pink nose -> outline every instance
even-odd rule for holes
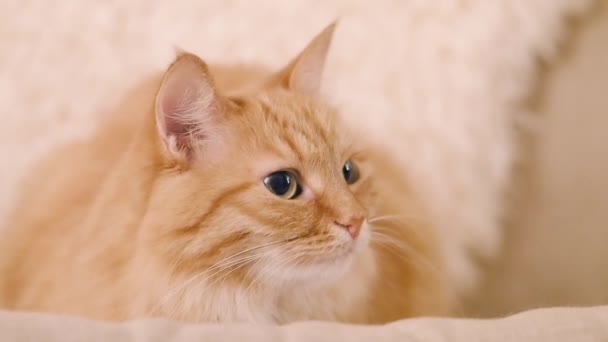
[[[345,229],[351,236],[355,240],[359,235],[364,218],[360,216],[355,216],[357,217],[352,217],[346,220],[334,221],[335,224],[340,227]]]

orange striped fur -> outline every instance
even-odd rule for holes
[[[405,317],[448,314],[448,297],[440,251],[424,211],[407,182],[407,173],[394,167],[382,151],[366,143],[363,135],[349,134],[333,108],[316,94],[333,29],[331,25],[285,68],[274,74],[237,67],[215,67],[210,73],[204,63],[194,55],[182,53],[163,76],[139,86],[91,139],[64,146],[33,170],[7,228],[7,235],[0,243],[0,304],[5,308],[75,314],[99,319],[122,320],[145,317],[162,317],[192,322],[213,321],[247,321],[281,323],[308,319],[363,323],[381,323]],[[277,197],[263,185],[264,176],[281,169],[296,170],[302,184],[302,195],[290,200]],[[353,238],[337,223],[358,215],[366,219],[357,238]],[[341,171],[349,157],[360,169],[360,179],[349,186]]]

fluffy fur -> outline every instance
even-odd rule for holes
[[[359,134],[349,134],[334,110],[317,95],[333,29],[331,25],[288,65],[276,73],[250,71],[237,67],[208,69],[205,63],[192,54],[182,52],[161,79],[156,78],[136,89],[105,126],[92,139],[64,147],[33,172],[19,205],[9,221],[9,229],[0,249],[0,304],[13,309],[60,312],[113,320],[157,316],[188,321],[247,321],[284,323],[297,320],[316,319],[363,323],[380,323],[411,316],[447,314],[450,301],[438,237],[406,176]],[[267,174],[284,169],[295,170],[301,179],[302,195],[289,201],[273,195],[261,182]],[[361,178],[350,186],[344,179],[341,166],[350,158],[360,169]],[[365,217],[360,234],[354,238],[342,227]]]

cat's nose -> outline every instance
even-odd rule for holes
[[[349,233],[353,239],[356,239],[359,235],[364,218],[363,216],[352,216],[347,219],[343,219],[334,221],[335,224],[340,227],[345,229]]]

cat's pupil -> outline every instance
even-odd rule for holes
[[[355,164],[350,160],[347,160],[343,167],[343,173],[344,177],[348,184],[351,184],[357,181],[359,177],[359,173],[357,168]]]
[[[267,188],[273,193],[278,196],[283,198],[290,199],[294,198],[300,194],[301,190],[296,177],[292,172],[288,171],[278,171],[269,175],[264,179],[264,183]]]
[[[273,190],[276,194],[281,195],[285,194],[289,190],[292,180],[289,174],[285,173],[279,173],[269,178],[269,185]]]

